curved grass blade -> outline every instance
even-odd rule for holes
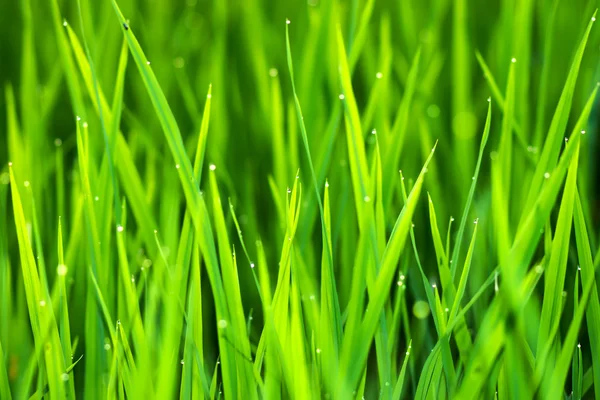
[[[116,146],[115,161],[120,180],[125,183],[123,189],[131,205],[131,209],[135,217],[148,250],[152,253],[156,252],[155,242],[151,232],[158,226],[147,202],[144,187],[133,158],[133,154],[121,132],[117,129],[114,146]],[[98,113],[113,121],[113,129],[118,124],[120,103],[123,99],[117,99],[113,106],[116,114],[109,108],[101,87],[95,86],[90,65],[75,34],[68,25],[67,30],[71,46],[88,92],[89,97]],[[119,65],[119,74],[125,74],[125,62],[122,55]],[[116,93],[120,90],[117,86]]]
[[[453,321],[456,317],[465,292],[467,282],[470,270],[475,247],[475,243],[477,232],[478,224],[476,220],[472,236],[471,242],[468,250],[461,276],[454,301],[450,312],[449,321]]]
[[[319,208],[321,219],[322,236],[323,238],[327,237],[325,222],[325,216],[318,182],[312,160],[308,138],[301,107],[296,91],[294,80],[293,66],[289,36],[289,19],[286,23],[286,50],[288,67],[290,74],[298,122],[301,130],[301,134],[307,157],[315,193]],[[333,264],[332,251],[329,242],[324,240],[326,255],[326,259],[329,265],[330,273],[333,273]]]
[[[536,197],[544,183],[544,177],[545,173],[555,168],[563,141],[562,139],[568,120],[578,75],[585,49],[592,26],[595,20],[596,13],[595,11],[589,22],[575,54],[570,70],[553,117],[552,122],[548,131],[544,145],[532,179],[526,201],[522,211],[521,222],[529,215],[535,202]]]
[[[549,261],[545,271],[543,303],[538,336],[538,349],[542,349],[544,344],[548,342],[549,338],[549,333],[556,320],[560,318],[560,304],[561,304],[567,265],[568,253],[573,217],[574,201],[576,188],[577,170],[579,155],[579,148],[576,151],[570,166],[558,216],[557,226],[555,232]],[[554,365],[555,361],[555,352],[552,348],[547,360],[547,365]]]
[[[166,139],[177,168],[195,230],[195,236],[200,245],[203,257],[206,263],[209,278],[213,291],[215,302],[217,320],[230,321],[230,313],[221,275],[212,230],[204,200],[201,195],[195,182],[192,165],[187,155],[177,123],[153,71],[132,30],[128,25],[115,0],[112,4],[134,59],[163,130]],[[224,391],[226,397],[236,397],[238,392],[236,365],[233,352],[222,335],[219,335],[220,349],[222,353],[221,363],[223,374]],[[252,398],[256,397],[256,391],[254,387],[238,388]]]
[[[12,163],[9,163],[9,171],[15,223],[17,233],[23,278],[30,320],[36,346],[36,353],[44,359],[45,371],[40,371],[41,374],[46,374],[48,380],[49,392],[52,397],[61,398],[65,395],[64,386],[60,377],[66,371],[57,326],[52,308],[52,299],[46,295],[46,291],[42,288],[32,247],[28,233],[21,198],[13,171]],[[42,348],[42,343],[49,342],[50,346]]]
[[[380,314],[387,298],[386,294],[390,287],[394,273],[412,224],[412,218],[419,196],[427,167],[435,151],[435,146],[425,163],[401,213],[398,217],[382,258],[381,267],[374,283],[372,292],[374,296],[369,301],[364,319],[360,326],[356,341],[345,338],[342,347],[340,366],[342,368],[341,376],[345,378],[345,382],[340,382],[339,392],[344,399],[344,393],[350,392],[357,384],[364,366],[370,345],[378,323]]]

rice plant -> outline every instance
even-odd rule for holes
[[[3,93],[0,105],[0,399],[547,399],[600,399],[600,302],[595,280],[600,262],[600,193],[598,189],[600,33],[595,25],[598,0],[396,0],[220,1],[50,0],[42,3],[20,0],[0,3],[0,75]]]

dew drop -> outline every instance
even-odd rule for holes
[[[180,362],[181,365],[184,365],[184,361],[183,358]]]
[[[117,225],[117,231],[119,232],[123,232],[124,228],[122,225]]]
[[[250,268],[253,268],[251,269],[255,268],[255,264],[254,263],[250,263]]]
[[[434,282],[434,284],[432,284],[432,288],[435,288],[433,289],[437,288],[437,286]]]
[[[84,127],[82,128],[88,128],[88,123],[87,122],[83,122],[82,126]]]
[[[550,173],[549,172],[545,172],[544,174],[544,178],[547,179],[551,178],[550,177]]]
[[[367,195],[365,196],[364,197],[364,201],[366,202],[370,202],[371,198]]]
[[[212,94],[208,93],[206,97],[208,98],[206,99],[211,99],[212,98]]]
[[[152,63],[149,61],[147,61],[146,64],[149,65]]]
[[[63,264],[59,264],[57,267],[57,274],[60,276],[64,276],[67,274],[68,270],[67,266]]]
[[[289,19],[286,19],[286,23],[288,26],[291,22]]]
[[[592,17],[591,20],[593,22],[597,21],[596,20],[596,17]]]
[[[29,187],[30,186],[30,182],[28,181],[24,181],[24,185],[25,187]]]
[[[62,140],[60,138],[56,138],[54,141],[54,145],[57,147],[60,147],[62,144]]]
[[[345,95],[343,94],[341,94],[338,96],[340,100],[344,100],[345,99]]]
[[[269,71],[269,75],[272,77],[276,77],[278,74],[278,70],[275,68],[270,68]]]
[[[496,293],[499,291],[498,278],[499,275],[498,272],[495,272],[494,279],[494,289]]]
[[[67,382],[69,379],[69,375],[67,373],[63,373],[61,376],[61,380],[64,382]]]
[[[216,169],[216,165],[212,164],[210,164],[209,168],[211,171],[215,171]]]
[[[539,264],[535,266],[535,272],[539,274],[542,274],[544,269],[542,265]]]
[[[376,135],[377,131],[376,133],[376,129],[373,129],[371,132],[372,135]]]
[[[489,102],[491,102],[491,97],[488,97],[487,100]]]
[[[41,307],[45,307],[46,306],[46,302],[45,300],[41,300],[39,303],[39,304]]]
[[[321,349],[319,348],[317,348],[316,351],[317,354],[320,354],[321,353]]]
[[[104,345],[104,349],[105,351],[109,351],[111,349],[111,345],[109,343],[105,343]]]
[[[226,328],[228,324],[226,320],[222,319],[218,321],[218,325],[219,329],[224,329]]]
[[[175,167],[176,169],[180,169],[180,165],[178,164],[176,164]]]
[[[404,285],[403,284],[403,282],[401,281],[397,281],[397,285],[400,286]]]
[[[95,196],[94,200],[97,202],[98,200],[99,202],[99,196]]]
[[[405,280],[405,275],[401,274],[399,278],[401,279],[399,280],[403,280],[401,281]]]
[[[512,63],[516,63],[517,59],[516,61],[516,58],[513,57],[511,60]]]
[[[581,130],[581,134],[583,135],[587,132],[585,130]]]
[[[63,25],[64,27],[68,26],[68,24],[66,20],[67,19],[63,20]]]
[[[377,79],[381,79],[383,76],[384,75],[380,72],[378,72],[377,71],[376,76]]]

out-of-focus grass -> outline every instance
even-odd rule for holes
[[[600,398],[600,305],[595,279],[600,258],[597,177],[598,122],[597,95],[600,35],[595,26],[597,1],[403,1],[209,2],[51,0],[43,4],[23,0],[0,4],[1,65],[0,166],[0,398],[335,398],[499,398]]]

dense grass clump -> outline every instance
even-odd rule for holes
[[[600,398],[600,301],[595,280],[600,262],[598,167],[598,89],[600,32],[595,25],[598,0],[372,0],[246,1],[20,0],[0,3],[0,79],[2,87],[0,110],[0,399],[199,399],[203,398],[252,399],[564,399]]]

